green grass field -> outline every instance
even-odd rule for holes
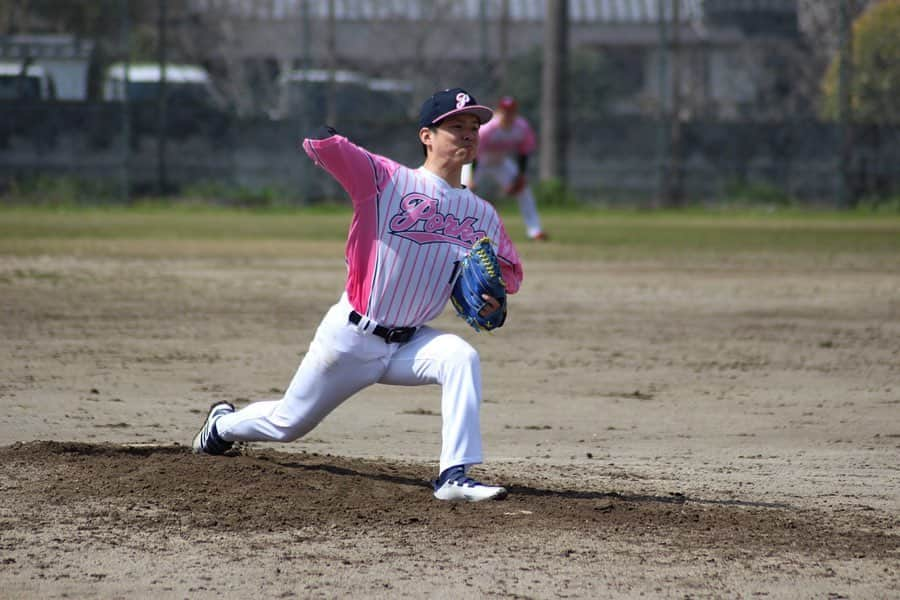
[[[543,256],[562,258],[645,257],[702,254],[792,253],[830,255],[846,253],[871,255],[882,260],[896,259],[900,269],[900,216],[870,216],[852,213],[798,212],[771,213],[659,212],[635,212],[581,209],[548,211],[542,217],[552,237],[551,243],[538,245],[526,241],[518,211],[507,208],[502,212],[511,236],[528,254],[539,245]],[[0,208],[0,253],[11,255],[90,253],[93,247],[103,254],[118,248],[130,254],[152,246],[155,254],[177,254],[205,248],[209,252],[268,244],[275,253],[297,245],[319,245],[333,251],[334,245],[344,243],[350,216],[348,208],[332,207],[269,211],[254,211],[218,208],[143,207],[139,208],[5,208]]]

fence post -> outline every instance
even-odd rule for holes
[[[121,101],[122,133],[122,140],[123,148],[120,168],[121,182],[121,196],[125,204],[130,203],[130,168],[131,134],[130,111],[128,88],[130,76],[130,39],[129,0],[120,0],[120,40],[123,57],[123,72]]]
[[[666,0],[657,0],[658,20],[658,61],[657,66],[658,88],[658,106],[657,155],[656,159],[658,167],[657,179],[657,192],[658,204],[665,205],[668,185],[668,171],[670,124],[668,118],[667,101],[666,92],[668,88],[667,81],[667,75],[668,67],[667,63],[669,50],[665,10]]]
[[[840,208],[851,208],[855,206],[855,200],[850,180],[853,156],[852,123],[852,105],[851,101],[852,89],[852,31],[849,2],[840,2],[839,17],[839,51],[838,106],[839,159],[838,172],[838,202]]]
[[[310,104],[308,96],[310,87],[307,80],[312,64],[312,47],[311,38],[312,32],[310,0],[303,0],[301,9],[302,29],[302,47],[301,68],[303,75],[299,83],[299,101],[298,105],[299,125],[299,133],[298,138],[302,140],[310,131],[314,124],[310,118]],[[312,192],[312,180],[313,166],[309,160],[300,160],[299,164],[302,181],[303,205],[307,205]]]
[[[684,203],[684,175],[681,113],[682,109],[682,64],[680,0],[675,0],[672,4],[671,51],[671,106],[669,154],[670,168],[666,193],[667,207],[682,207]]]
[[[157,193],[161,196],[166,193],[167,184],[166,163],[167,124],[168,119],[167,110],[168,91],[167,86],[167,61],[166,48],[167,42],[166,38],[167,32],[167,0],[158,0],[158,59],[160,71],[160,78],[158,91],[157,138]]]
[[[544,60],[542,76],[541,109],[541,131],[540,176],[542,180],[557,178],[564,182],[566,177],[567,113],[566,83],[568,34],[568,19],[567,0],[548,0],[544,36]]]

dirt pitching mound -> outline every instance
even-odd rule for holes
[[[427,467],[408,464],[395,464],[308,453],[292,454],[268,450],[241,449],[222,457],[195,455],[185,446],[153,446],[47,442],[30,442],[0,448],[0,468],[5,502],[19,517],[3,526],[16,528],[49,526],[63,515],[83,530],[108,532],[214,530],[240,532],[281,532],[310,527],[327,527],[336,533],[365,531],[390,537],[401,535],[404,527],[427,528],[432,536],[477,536],[493,540],[500,552],[505,541],[524,534],[551,538],[561,532],[581,532],[586,536],[618,537],[624,540],[653,536],[679,548],[715,548],[724,553],[795,551],[824,558],[891,556],[899,546],[897,537],[883,533],[889,524],[857,513],[843,522],[824,518],[816,511],[796,509],[786,505],[713,500],[675,495],[625,495],[601,490],[553,489],[520,477],[507,482],[510,495],[507,500],[473,504],[443,503],[432,499]]]

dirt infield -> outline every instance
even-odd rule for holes
[[[469,338],[481,351],[485,383],[483,426],[487,459],[476,475],[510,487],[507,501],[469,505],[439,503],[429,496],[441,440],[438,388],[370,388],[344,404],[305,439],[285,445],[252,444],[224,457],[193,456],[187,446],[211,402],[277,397],[292,375],[320,318],[341,287],[340,246],[172,243],[158,252],[138,243],[112,242],[72,255],[3,256],[0,266],[0,403],[0,596],[14,598],[395,597],[614,598],[890,598],[900,589],[900,278],[894,257],[782,255],[643,260],[552,258],[555,247],[526,247],[526,281],[505,328],[491,335],[476,335],[448,312],[436,324]]]

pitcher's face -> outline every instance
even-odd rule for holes
[[[423,129],[421,133],[427,136],[428,141],[423,140],[426,146],[430,145],[432,153],[437,157],[464,164],[471,162],[475,159],[478,150],[480,122],[476,116],[469,114],[460,114],[449,117],[440,123],[433,133],[429,130]]]

